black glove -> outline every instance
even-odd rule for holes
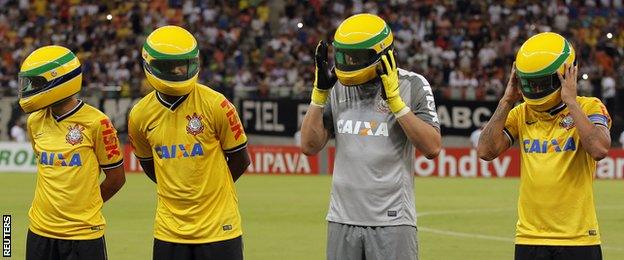
[[[318,44],[315,51],[315,67],[316,65],[314,87],[322,90],[326,90],[331,89],[337,80],[337,78],[333,70],[329,71],[328,56],[328,44],[321,40]]]
[[[312,102],[311,104],[318,106],[323,107],[327,101],[327,97],[329,96],[329,89],[331,89],[337,80],[337,78],[333,70],[329,71],[328,69],[327,44],[323,41],[319,41],[315,51],[315,76],[313,86],[314,86],[311,98]]]

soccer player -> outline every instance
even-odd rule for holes
[[[19,72],[19,103],[24,112],[30,113],[27,122],[27,130],[34,151],[37,156],[37,181],[33,202],[28,214],[30,221],[26,247],[26,259],[107,259],[104,233],[106,224],[101,211],[104,202],[110,199],[125,183],[125,176],[123,168],[123,159],[115,129],[106,115],[75,97],[81,90],[82,80],[81,64],[76,56],[68,48],[53,45],[39,48],[31,53],[24,61]],[[99,179],[102,169],[106,178],[100,183]]]
[[[429,159],[436,157],[441,148],[441,136],[431,87],[423,76],[397,67],[393,51],[393,36],[388,25],[380,17],[370,14],[358,14],[345,19],[335,32],[333,44],[336,66],[330,73],[327,58],[327,44],[321,41],[317,46],[315,57],[316,70],[311,104],[304,118],[302,126],[302,151],[309,156],[315,154],[324,147],[330,137],[336,137],[336,158],[333,173],[331,198],[327,217],[328,225],[327,259],[418,259],[416,217],[413,184],[415,147]]]
[[[521,159],[520,189],[518,203],[518,221],[516,227],[515,260],[536,259],[594,260],[601,259],[600,235],[593,198],[592,183],[597,161],[606,156],[611,143],[609,131],[611,123],[608,111],[598,98],[577,97],[577,68],[573,46],[565,38],[556,33],[546,32],[531,37],[519,48],[505,93],[492,117],[482,133],[479,141],[478,154],[483,159],[491,161],[517,141],[520,147]],[[524,103],[514,107],[515,103],[523,99]]]
[[[142,51],[145,73],[148,81],[155,90],[144,97],[132,109],[129,116],[129,134],[131,142],[145,172],[157,185],[158,201],[154,229],[153,259],[243,259],[241,220],[234,183],[244,172],[250,162],[246,147],[247,139],[235,108],[223,95],[197,82],[199,70],[199,49],[196,39],[186,30],[177,26],[164,26],[153,31],[147,38]]]

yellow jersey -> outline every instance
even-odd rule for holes
[[[153,159],[157,181],[158,200],[154,228],[154,237],[160,240],[176,243],[207,243],[235,238],[242,234],[240,214],[238,208],[238,201],[233,180],[224,154],[238,151],[246,147],[247,139],[235,108],[223,95],[201,84],[197,84],[190,94],[181,97],[172,104],[164,100],[158,92],[154,91],[142,98],[132,109],[129,116],[128,131],[135,155],[140,160]]]
[[[27,122],[27,127],[34,151],[37,156],[37,182],[33,201],[29,212],[30,230],[39,235],[52,238],[77,240],[96,239],[104,235],[105,220],[101,212],[103,201],[101,197],[99,177],[102,169],[109,169],[120,167],[123,163],[123,156],[121,152],[116,130],[107,116],[95,108],[80,101],[76,107],[64,115],[57,117],[52,113],[50,108],[44,109],[31,113]]]
[[[506,121],[504,132],[512,143],[517,140],[520,148],[521,158],[521,166],[520,189],[518,203],[518,221],[516,227],[516,244],[537,245],[559,245],[563,246],[580,245],[600,245],[600,235],[594,205],[592,184],[597,162],[586,151],[580,142],[579,134],[568,108],[563,104],[549,112],[538,113],[530,109],[523,103],[511,110]],[[610,128],[611,120],[605,107],[598,98],[577,97],[577,101],[592,123]]]

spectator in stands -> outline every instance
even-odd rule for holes
[[[568,37],[579,53],[578,61],[590,84],[579,85],[579,91],[588,86],[590,95],[602,97],[601,71],[611,74],[616,86],[624,86],[624,24],[624,9],[619,1],[574,1],[562,3],[556,1],[526,2],[473,1],[284,1],[173,1],[156,0],[151,2],[83,1],[0,1],[0,41],[4,43],[0,50],[0,95],[15,95],[18,62],[35,48],[43,45],[64,42],[84,61],[85,87],[82,95],[134,97],[142,96],[152,88],[140,83],[144,79],[138,51],[146,35],[156,27],[173,23],[181,25],[198,35],[201,52],[206,54],[201,61],[205,68],[198,79],[225,93],[236,93],[240,98],[248,95],[308,97],[312,87],[311,53],[319,39],[331,40],[332,30],[345,18],[355,13],[370,12],[387,19],[396,36],[395,49],[400,53],[398,62],[406,69],[419,73],[429,78],[435,91],[448,99],[499,99],[503,91],[491,79],[509,66],[520,43],[517,39],[525,39],[544,30],[552,30]],[[617,119],[624,118],[624,109],[615,108],[613,116]],[[616,95],[624,90],[616,89]]]
[[[390,25],[397,36],[395,47],[400,54],[399,63],[432,79],[438,79],[445,66],[451,67],[435,85],[440,91],[449,86],[477,86],[455,90],[482,93],[488,91],[488,71],[479,69],[492,66],[507,68],[519,44],[516,38],[526,38],[543,30],[552,30],[571,36],[572,43],[578,46],[582,68],[595,67],[610,73],[621,67],[624,38],[622,19],[604,19],[608,17],[623,17],[624,10],[618,1],[597,3],[573,2],[565,4],[549,1],[527,4],[501,4],[497,1],[452,2],[362,1],[290,1],[283,4],[271,1],[201,1],[103,2],[43,1],[29,3],[25,1],[2,1],[4,8],[0,12],[0,38],[5,45],[0,51],[0,85],[9,87],[5,94],[13,95],[17,83],[14,79],[18,61],[37,46],[65,41],[84,61],[87,78],[84,95],[114,91],[120,92],[112,96],[141,96],[142,69],[137,52],[146,33],[163,24],[178,23],[198,34],[203,53],[209,54],[202,61],[209,69],[199,78],[216,87],[230,88],[238,75],[255,75],[257,68],[267,59],[274,62],[270,70],[262,69],[271,82],[269,88],[293,88],[297,84],[310,88],[312,79],[303,78],[309,74],[307,66],[293,66],[289,61],[310,62],[310,51],[319,39],[330,38],[331,32],[326,28],[333,28],[346,17],[358,12],[372,12],[388,18]],[[246,88],[236,87],[239,94],[252,93],[263,79],[248,83]],[[484,98],[488,95],[468,95],[445,92],[451,98]],[[268,95],[293,95],[303,90],[267,91]],[[472,73],[474,77],[456,81],[459,71]],[[390,16],[390,10],[403,10],[399,14]],[[107,88],[107,86],[123,86],[120,88]],[[618,86],[622,79],[615,79]]]
[[[621,135],[620,133],[619,141],[622,147],[623,150],[624,148],[624,131],[622,131]]]
[[[11,127],[10,132],[11,141],[22,143],[27,141],[24,121],[20,119],[15,122],[15,124]]]
[[[602,92],[602,100],[604,103],[608,111],[615,111],[616,86],[616,84],[615,80],[612,76],[612,72],[609,72],[605,71],[602,78],[601,82]]]

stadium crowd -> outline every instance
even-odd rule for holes
[[[431,1],[394,0],[390,1],[337,1],[305,0],[263,1],[256,0],[224,1],[193,1],[173,0],[138,1],[22,0],[18,1],[0,0],[0,40],[4,43],[0,47],[0,95],[15,95],[19,65],[26,55],[37,47],[48,44],[62,44],[77,52],[83,64],[85,89],[83,95],[122,96],[138,97],[150,90],[142,72],[140,48],[145,38],[153,29],[166,24],[182,25],[194,33],[199,41],[202,66],[200,80],[228,95],[309,97],[313,73],[312,54],[318,39],[331,40],[334,30],[343,19],[354,13],[369,12],[382,16],[390,25],[394,34],[399,66],[422,74],[430,81],[439,97],[448,99],[495,100],[502,94],[508,71],[517,49],[525,39],[541,31],[556,31],[571,40],[576,50],[582,78],[579,84],[579,94],[601,97],[611,111],[615,112],[615,98],[624,96],[624,12],[621,0],[585,1]]]

